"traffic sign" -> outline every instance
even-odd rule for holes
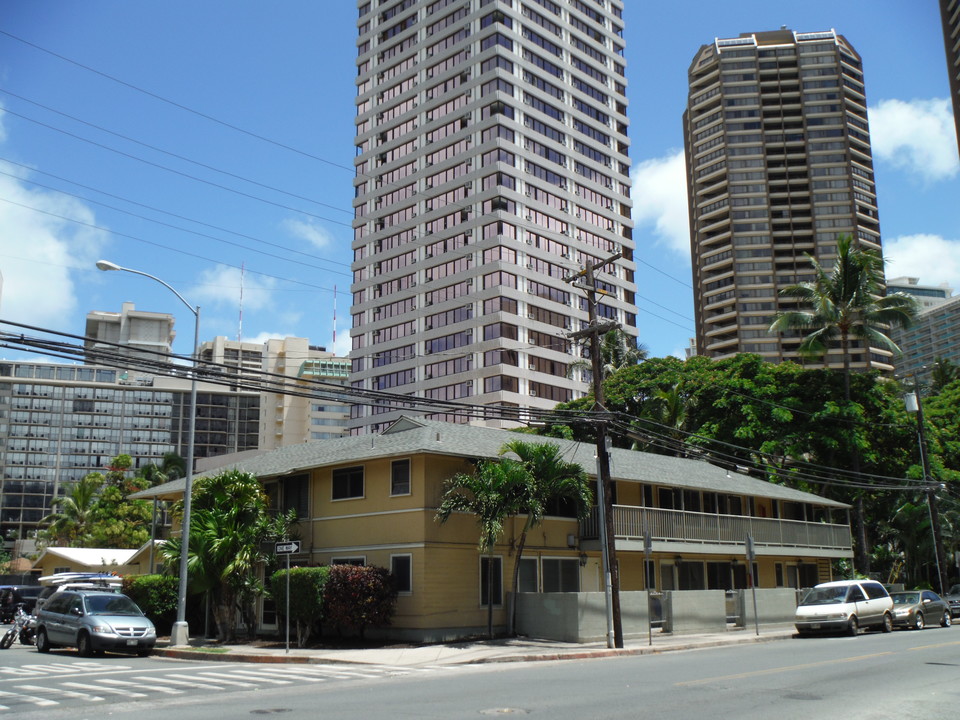
[[[278,542],[275,545],[275,554],[280,555],[292,554],[300,552],[301,542],[298,540]]]

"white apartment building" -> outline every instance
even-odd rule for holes
[[[585,266],[619,255],[597,273],[597,286],[604,291],[597,317],[617,322],[631,337],[637,334],[628,148],[622,1],[614,0],[360,0],[358,23],[355,209],[350,383],[352,387],[491,407],[488,424],[500,427],[497,408],[547,408],[582,395],[589,389],[588,378],[570,367],[584,352],[568,335],[586,325],[588,314],[584,292],[565,280]],[[379,431],[408,410],[385,404],[354,406],[350,427],[353,434]],[[464,422],[461,416],[437,413],[432,418]]]

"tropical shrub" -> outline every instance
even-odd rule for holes
[[[372,566],[334,565],[329,567],[329,574],[323,592],[323,620],[337,629],[340,633],[351,630],[363,637],[367,627],[382,627],[390,624],[395,610],[397,591],[392,575],[384,568]]]
[[[326,567],[294,567],[289,570],[290,603],[289,605],[290,621],[295,624],[298,647],[305,647],[314,628],[319,625],[323,617],[324,591],[331,569]],[[287,610],[287,569],[275,571],[270,579],[271,594],[276,603],[278,616],[283,617]]]
[[[176,617],[178,602],[179,579],[174,576],[152,574],[154,575],[127,576],[123,580],[122,589],[124,593],[130,597],[153,622],[159,634],[169,634]]]

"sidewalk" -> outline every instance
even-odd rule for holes
[[[310,649],[296,648],[293,641],[288,654],[282,642],[267,647],[239,644],[222,646],[217,643],[194,640],[189,647],[170,647],[161,639],[154,651],[155,655],[181,659],[260,663],[341,663],[372,664],[411,667],[506,662],[520,662],[568,660],[649,654],[788,639],[796,633],[791,624],[761,627],[759,637],[753,627],[717,633],[682,635],[677,636],[655,632],[650,645],[647,637],[626,639],[622,649],[607,648],[605,643],[568,643],[522,638],[499,639],[490,641],[475,641],[417,646],[389,646],[367,649],[326,648]]]

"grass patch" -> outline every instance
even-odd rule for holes
[[[202,652],[214,654],[223,654],[229,652],[229,648],[217,647],[195,647],[190,649],[198,652]]]

